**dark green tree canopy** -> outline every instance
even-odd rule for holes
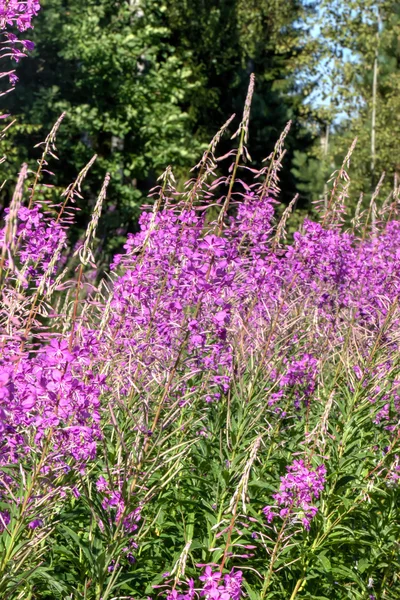
[[[321,4],[319,16],[321,36],[323,42],[322,63],[327,66],[324,79],[321,68],[320,96],[324,101],[320,109],[314,108],[314,121],[317,141],[312,152],[308,151],[308,155],[299,154],[295,161],[303,185],[316,200],[323,192],[323,185],[330,173],[339,167],[353,141],[357,136],[357,143],[351,159],[350,175],[351,183],[349,201],[354,207],[362,193],[368,203],[383,172],[385,176],[378,201],[384,201],[394,184],[397,189],[400,172],[398,133],[400,129],[400,4],[397,0],[354,0],[345,3],[340,0],[325,0]]]
[[[43,0],[43,8],[34,30],[35,54],[21,65],[19,87],[7,100],[11,113],[18,116],[18,125],[14,130],[13,151],[7,153],[16,168],[25,157],[17,148],[22,137],[25,149],[42,140],[61,112],[66,111],[67,115],[58,136],[58,147],[63,159],[63,169],[54,182],[58,186],[66,186],[95,152],[99,157],[87,180],[90,198],[94,196],[106,171],[110,171],[112,179],[108,200],[114,208],[107,223],[111,228],[131,228],[145,193],[168,165],[173,165],[175,176],[183,181],[188,169],[196,162],[207,142],[233,112],[241,113],[251,71],[256,74],[257,86],[252,110],[251,129],[252,158],[257,165],[269,154],[289,118],[295,122],[288,140],[286,175],[283,181],[283,201],[289,201],[295,192],[296,182],[289,169],[296,148],[306,149],[312,138],[299,124],[305,92],[300,74],[312,56],[305,19],[313,8],[298,0],[289,0],[283,4],[272,0],[62,0]]]

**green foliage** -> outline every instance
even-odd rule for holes
[[[295,122],[287,140],[287,165],[292,163],[294,149],[299,148],[306,150],[312,138],[301,125],[299,118],[307,92],[302,80],[303,74],[314,58],[313,49],[307,27],[307,19],[313,7],[298,0],[292,0],[279,5],[273,0],[229,0],[204,2],[200,0],[170,0],[167,14],[168,24],[172,32],[174,45],[178,48],[191,48],[196,78],[202,83],[190,101],[198,133],[208,140],[230,114],[241,112],[247,90],[249,73],[256,73],[257,85],[253,101],[250,134],[253,162],[258,165],[272,150],[276,140],[290,118]],[[288,167],[283,173],[282,188],[283,200],[289,202],[295,193],[295,182]]]
[[[23,111],[20,120],[41,126],[34,139],[24,139],[25,149],[31,141],[37,142],[62,111],[67,112],[64,128],[59,136],[59,147],[65,161],[65,168],[58,184],[62,185],[71,180],[94,153],[100,154],[90,181],[98,183],[99,178],[107,169],[112,175],[112,201],[118,204],[119,212],[110,214],[109,225],[115,229],[137,214],[137,206],[142,197],[142,186],[152,180],[167,164],[174,163],[177,169],[193,162],[200,152],[201,144],[190,137],[189,116],[184,107],[188,94],[199,85],[192,76],[191,68],[187,65],[190,52],[179,56],[168,40],[168,29],[162,24],[166,5],[149,0],[143,13],[131,3],[107,1],[95,2],[51,0],[43,3],[43,11],[35,29],[37,48],[35,56],[21,76],[23,82],[11,99],[13,114]],[[22,139],[16,130],[16,141]],[[14,161],[22,160],[19,154]]]
[[[367,598],[372,584],[377,598],[395,600],[400,592],[398,543],[400,526],[396,517],[400,496],[398,487],[390,487],[380,475],[392,458],[390,454],[379,459],[372,449],[374,443],[382,444],[384,433],[371,427],[371,404],[368,398],[369,390],[359,382],[351,392],[346,382],[350,372],[341,381],[332,376],[334,364],[326,364],[325,387],[317,390],[312,411],[301,409],[296,422],[282,420],[269,408],[265,398],[267,381],[254,379],[254,370],[251,366],[234,385],[231,393],[205,413],[201,397],[187,409],[183,409],[178,423],[160,427],[141,466],[140,480],[131,477],[124,482],[125,498],[131,498],[130,509],[145,499],[143,522],[135,539],[139,544],[134,565],[123,560],[125,540],[118,525],[110,522],[95,484],[98,477],[106,474],[110,465],[115,472],[133,459],[130,449],[135,446],[135,423],[141,407],[140,395],[132,398],[132,411],[121,408],[114,413],[114,426],[110,429],[105,415],[105,449],[95,465],[77,481],[82,495],[77,499],[69,495],[48,518],[35,559],[40,565],[31,569],[32,550],[24,568],[9,579],[13,583],[5,592],[10,600],[21,598],[20,590],[29,590],[36,599],[108,599],[126,595],[141,598],[154,594],[153,586],[163,584],[162,572],[176,569],[184,551],[186,558],[185,576],[195,575],[197,563],[219,563],[227,550],[227,567],[235,566],[244,570],[248,597],[256,599],[283,599],[298,597],[309,600]],[[318,514],[309,533],[288,523],[283,538],[278,527],[266,527],[261,509],[270,502],[288,463],[298,454],[307,428],[308,449],[316,466],[322,458],[328,463],[328,478]],[[14,550],[22,557],[28,541]],[[169,422],[168,409],[163,415],[164,424]],[[136,493],[129,496],[128,489],[136,486]],[[335,389],[335,402],[329,402]]]
[[[327,126],[331,130],[327,155],[331,171],[338,167],[355,137],[359,138],[352,159],[350,173],[352,181],[350,203],[355,206],[361,192],[369,199],[383,171],[386,175],[382,188],[383,199],[389,194],[399,173],[397,138],[392,135],[398,128],[400,76],[400,52],[398,43],[400,31],[400,3],[396,0],[354,0],[344,3],[340,0],[327,0],[322,3],[318,19],[321,36],[322,61],[317,70],[319,79],[318,92],[319,108],[312,107],[314,126],[324,137]],[[317,142],[312,152],[308,153],[310,174],[306,173],[307,187],[313,186],[325,176],[326,170],[323,162],[316,178],[312,165],[314,161],[322,158],[321,150]],[[319,197],[323,192],[323,185],[319,184]]]
[[[233,0],[205,2],[201,0],[130,0],[45,0],[33,33],[36,49],[29,61],[23,61],[19,70],[20,82],[15,91],[4,100],[20,124],[2,143],[8,173],[17,172],[22,161],[37,158],[37,151],[29,149],[43,139],[62,111],[68,113],[58,134],[58,148],[63,161],[63,170],[52,180],[58,189],[65,187],[96,152],[99,157],[87,180],[89,187],[89,206],[84,206],[80,226],[84,223],[105,171],[111,172],[108,217],[101,231],[103,246],[110,250],[121,243],[123,232],[133,227],[146,192],[168,165],[173,164],[175,177],[182,183],[183,174],[197,161],[209,140],[232,113],[241,111],[251,71],[257,75],[258,86],[253,105],[251,132],[254,164],[258,165],[272,151],[275,141],[289,119],[295,120],[288,139],[288,150],[285,160],[289,168],[296,148],[307,149],[313,139],[298,122],[305,93],[300,74],[311,57],[305,19],[311,10],[297,0],[278,5],[274,0]],[[284,201],[289,202],[295,193],[295,179],[287,167],[282,183]],[[8,190],[6,186],[3,196],[7,203]]]

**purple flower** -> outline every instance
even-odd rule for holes
[[[19,80],[18,76],[14,73],[10,73],[9,78],[10,83],[14,86]]]
[[[11,520],[10,515],[7,511],[0,511],[0,533],[4,531],[4,530],[9,524]]]
[[[29,51],[32,51],[35,47],[35,46],[34,42],[27,40],[22,40],[21,42],[24,47],[25,48]]]
[[[267,506],[262,509],[262,510],[266,518],[268,523],[271,523],[273,520],[276,515],[277,517],[277,513],[273,511],[271,506]]]
[[[211,565],[206,565],[204,572],[199,577],[199,581],[202,582],[202,588],[196,590],[194,580],[190,579],[186,582],[187,588],[183,593],[175,589],[171,590],[167,593],[167,598],[173,600],[191,600],[196,597],[196,591],[200,591],[200,596],[210,599],[217,600],[239,600],[242,594],[242,572],[232,569],[230,573],[223,576],[219,571],[213,572]]]
[[[221,574],[218,572],[213,572],[211,566],[207,565],[205,569],[203,575],[199,576],[199,580],[203,582],[204,582],[204,586],[214,586],[215,582],[218,582],[221,578]]]
[[[284,519],[288,517],[299,517],[305,529],[309,531],[311,521],[318,512],[318,508],[313,505],[314,500],[318,499],[324,488],[326,469],[324,465],[319,465],[315,471],[308,468],[305,464],[303,460],[295,460],[292,465],[287,467],[288,472],[281,480],[279,491],[272,496],[280,509],[279,514],[280,518]],[[266,506],[263,511],[268,523],[270,524],[277,515],[271,506]]]
[[[43,520],[39,518],[38,518],[36,519],[35,519],[30,522],[29,521],[28,527],[32,530],[43,526]]]

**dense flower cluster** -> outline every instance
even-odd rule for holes
[[[352,470],[348,423],[360,417],[361,428],[367,424],[366,447],[361,450],[370,463],[357,478],[357,503],[367,500],[377,480],[388,493],[398,488],[400,479],[399,448],[400,399],[397,358],[399,350],[400,225],[396,220],[375,224],[373,236],[307,219],[291,241],[283,245],[274,215],[275,196],[258,182],[250,186],[238,180],[228,209],[213,221],[203,193],[196,201],[164,185],[155,190],[155,210],[141,214],[138,232],[127,237],[124,254],[114,257],[109,276],[99,283],[86,267],[95,268],[92,244],[100,209],[64,270],[67,238],[61,213],[55,216],[56,207],[29,200],[28,208],[22,203],[23,185],[15,195],[0,230],[0,470],[0,534],[14,526],[32,539],[49,531],[43,498],[67,498],[77,506],[83,541],[89,530],[103,565],[102,583],[112,581],[136,566],[147,552],[147,563],[160,559],[155,546],[175,540],[181,514],[167,515],[178,499],[177,473],[193,513],[184,522],[186,547],[177,562],[175,547],[168,557],[176,563],[176,580],[162,587],[169,600],[239,600],[242,594],[242,567],[258,572],[248,559],[256,561],[261,547],[266,548],[272,564],[265,577],[265,594],[275,574],[279,551],[291,552],[292,537],[325,519],[323,497],[331,492],[326,475],[339,444]],[[198,487],[216,475],[219,483],[207,488],[208,546],[202,541],[191,546],[203,506],[196,496]],[[277,477],[291,452],[297,457],[281,478],[279,489],[260,515],[255,504],[247,511],[255,496],[254,487],[267,478],[266,488],[277,490]],[[207,564],[203,574],[182,584],[187,560],[193,572],[200,552]],[[212,195],[217,186],[207,188],[207,199],[221,208],[222,202]],[[32,474],[33,486],[26,485],[26,472]],[[342,478],[352,487],[353,473]],[[89,528],[80,513],[91,515]],[[153,509],[148,505],[159,500],[164,505]],[[142,540],[156,534],[157,543]],[[331,413],[340,424],[330,425]],[[24,469],[20,483],[18,465]],[[21,488],[28,496],[21,502]],[[269,527],[276,519],[281,527]]]
[[[271,231],[274,200],[246,192],[236,215],[231,217],[223,235],[205,231],[205,212],[172,207],[158,213],[154,219],[148,214],[142,215],[139,233],[128,239],[125,257],[118,257],[113,268],[123,265],[123,273],[116,278],[111,300],[110,325],[113,332],[113,353],[130,354],[129,368],[141,376],[141,381],[166,381],[171,370],[180,368],[194,376],[205,371],[208,375],[208,402],[227,392],[237,364],[237,351],[241,350],[241,360],[265,346],[267,330],[274,326],[273,315],[279,310],[282,322],[293,317],[293,306],[301,307],[302,318],[315,319],[318,330],[302,353],[297,334],[293,338],[295,353],[290,359],[284,354],[279,368],[271,371],[271,381],[278,381],[268,401],[278,411],[282,409],[274,405],[285,401],[288,393],[294,394],[294,406],[307,405],[315,390],[319,367],[317,358],[328,344],[343,344],[347,323],[354,318],[371,332],[379,330],[387,312],[387,297],[394,298],[399,291],[400,277],[397,258],[400,252],[399,226],[397,222],[389,223],[379,238],[360,240],[338,229],[325,229],[319,224],[306,220],[302,233],[295,233],[294,240],[279,257],[271,248]],[[272,331],[264,351],[265,361],[272,356],[276,331]],[[119,360],[121,380],[128,380],[123,365],[128,362]]]
[[[38,0],[1,0],[0,5],[0,27],[3,29],[9,26],[16,26],[19,31],[23,32],[32,27],[32,18],[37,15],[40,9],[40,4]]]
[[[242,595],[242,572],[233,570],[228,574],[222,576],[219,571],[214,571],[209,564],[205,569],[203,574],[198,577],[203,586],[199,589],[195,588],[195,583],[193,579],[187,580],[187,591],[180,591],[174,589],[167,593],[167,600],[191,600],[199,596],[211,600],[239,600]]]
[[[34,356],[18,355],[17,346],[7,343],[2,361],[1,387],[4,404],[13,402],[13,428],[35,425],[37,440],[42,439],[40,431],[60,422],[68,423],[68,435],[82,440],[75,443],[75,456],[92,456],[98,432],[87,428],[86,418],[99,421],[98,404],[103,382],[96,374],[105,356],[113,356],[114,367],[109,376],[109,385],[118,385],[119,393],[130,397],[132,378],[144,386],[165,385],[172,371],[184,376],[176,389],[172,383],[168,392],[171,402],[191,389],[184,381],[187,372],[192,380],[206,373],[207,387],[203,397],[206,403],[217,401],[227,393],[233,378],[249,353],[259,352],[267,365],[276,352],[274,339],[280,339],[278,329],[266,343],[265,333],[272,327],[274,310],[290,319],[293,302],[301,301],[303,317],[318,315],[320,332],[308,341],[306,347],[298,343],[298,334],[292,337],[290,355],[287,349],[269,373],[270,385],[266,387],[267,401],[272,410],[283,418],[287,416],[287,399],[293,397],[293,408],[298,411],[312,401],[319,370],[318,356],[327,340],[333,344],[341,344],[341,331],[347,320],[354,317],[371,330],[379,329],[387,311],[384,294],[395,296],[399,289],[400,275],[397,258],[400,253],[399,223],[388,223],[380,237],[358,241],[349,234],[306,221],[302,233],[295,233],[294,243],[278,256],[271,248],[274,200],[268,196],[261,198],[254,191],[246,193],[221,236],[212,224],[206,227],[206,212],[177,204],[155,214],[142,213],[139,233],[128,237],[125,255],[114,259],[113,269],[122,271],[115,279],[108,307],[107,331],[100,335],[87,328],[82,328],[79,339],[68,350],[68,341],[61,336]],[[30,209],[19,207],[11,244],[17,247],[18,263],[10,256],[7,239],[10,215],[6,215],[5,226],[0,232],[0,242],[5,250],[5,265],[24,287],[37,287],[46,277],[49,283],[60,261],[51,260],[65,245],[66,234],[62,225],[44,213],[38,204]],[[389,419],[389,400],[381,404],[373,420],[377,424]],[[399,402],[395,400],[392,409],[398,413]]]
[[[0,30],[5,30],[16,27],[20,33],[32,28],[32,19],[37,16],[40,9],[40,4],[39,0],[0,0]],[[6,40],[3,44],[3,52],[2,57],[9,56],[17,62],[26,55],[25,51],[31,51],[34,47],[34,43],[26,39],[19,39],[15,33],[8,32],[5,34]],[[18,79],[14,72],[9,72],[10,83],[14,86]]]
[[[27,353],[21,353],[17,342],[3,345],[0,363],[0,430],[1,434],[0,455],[0,465],[18,462],[24,453],[37,453],[46,446],[51,455],[46,464],[46,468],[66,467],[67,458],[72,457],[77,461],[82,462],[95,458],[96,445],[101,436],[99,427],[100,415],[100,395],[104,386],[104,377],[95,374],[90,371],[91,352],[90,343],[69,349],[66,341],[54,339],[34,356],[30,357]],[[51,432],[51,446],[47,445],[49,432]]]
[[[67,234],[62,225],[55,219],[44,213],[38,204],[31,209],[20,207],[15,218],[17,224],[10,243],[8,243],[7,235],[10,224],[10,216],[9,209],[5,209],[5,227],[0,230],[0,245],[9,251],[11,245],[16,244],[18,248],[18,257],[20,270],[19,274],[22,284],[26,287],[31,280],[38,287],[46,274],[49,284],[51,277],[60,265],[60,253],[66,245]],[[16,266],[9,253],[5,265],[12,270]],[[53,260],[56,255],[57,261]]]
[[[315,471],[308,468],[305,464],[303,460],[295,460],[292,465],[287,467],[288,472],[285,476],[281,477],[281,482],[279,490],[273,497],[278,507],[281,507],[279,513],[274,511],[274,507],[270,506],[266,506],[262,511],[270,524],[276,516],[280,516],[281,518],[300,519],[305,529],[309,530],[311,521],[318,511],[318,508],[314,505],[314,501],[318,499],[324,488],[326,469],[325,465],[319,465]]]

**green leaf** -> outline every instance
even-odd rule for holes
[[[325,571],[330,572],[331,572],[332,566],[331,568],[331,563],[330,561],[325,554],[319,554],[318,557],[319,560],[323,566]]]

